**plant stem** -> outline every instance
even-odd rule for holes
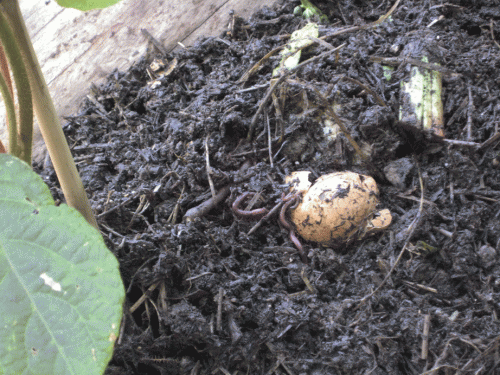
[[[3,47],[0,42],[0,79],[2,77],[8,89],[9,93],[5,95],[2,91],[2,96],[6,97],[8,94],[11,101],[12,99],[12,104],[14,105],[13,99],[14,95],[13,87],[9,69],[7,57]],[[11,121],[9,121],[9,117],[13,117],[15,122],[16,119],[15,114],[15,106],[11,108],[11,113],[9,114],[8,104],[6,102],[7,120],[8,129],[12,128],[11,127]],[[3,144],[0,139],[0,153],[7,153],[7,152]],[[14,135],[17,134],[17,129],[16,130],[15,129]],[[14,127],[17,128],[17,126],[17,122]]]
[[[6,109],[7,117],[9,132],[9,148],[12,155],[18,156],[17,137],[17,123],[16,118],[15,107],[13,97],[5,77],[2,72],[0,75],[0,91],[2,95]]]
[[[90,224],[97,228],[97,223],[91,208],[81,180],[67,143],[56,111],[26,28],[17,0],[1,0],[0,5],[0,12],[4,13],[12,28],[15,36],[15,40],[21,51],[27,70],[33,96],[33,102],[40,129],[48,150],[62,189],[68,205],[78,210]]]
[[[15,107],[8,108],[8,99],[6,99],[6,105],[9,122],[9,141],[10,153],[20,158],[31,165],[31,152],[33,120],[33,109],[30,85],[25,66],[20,49],[15,38],[15,34],[7,21],[8,15],[4,13],[2,8],[0,8],[0,37],[1,43],[10,65],[17,91],[18,104],[19,108],[19,130],[17,127],[15,112]],[[8,78],[3,74],[6,86],[8,84]],[[13,96],[11,96],[11,103],[13,106]],[[12,95],[10,90],[9,95]]]

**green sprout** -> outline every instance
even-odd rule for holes
[[[309,23],[301,29],[294,31],[291,35],[289,43],[286,46],[281,52],[282,58],[278,66],[273,71],[273,77],[278,77],[280,70],[284,68],[290,70],[299,64],[302,49],[314,43],[310,37],[317,38],[319,35],[319,29],[317,24],[313,23]]]
[[[310,18],[316,15],[318,16],[321,22],[327,23],[329,22],[328,17],[321,12],[317,7],[308,0],[301,0],[301,5],[295,7],[294,11],[294,15],[303,17],[306,19]]]

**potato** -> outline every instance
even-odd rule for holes
[[[309,172],[295,172],[285,180],[292,185],[292,190],[302,194],[302,200],[295,209],[291,209],[290,215],[298,233],[303,239],[319,243],[325,246],[336,247],[341,246],[375,231],[387,228],[390,224],[392,219],[389,210],[377,211],[378,197],[379,192],[375,180],[371,177],[351,172],[338,172],[320,176],[312,186],[308,179]]]

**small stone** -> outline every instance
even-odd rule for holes
[[[409,158],[403,158],[390,162],[384,169],[384,173],[388,181],[389,181],[395,186],[401,189],[405,188],[407,180],[408,175],[412,170],[414,166],[412,160]]]
[[[496,251],[493,247],[488,244],[481,246],[477,252],[481,261],[481,263],[484,268],[488,268],[492,266],[496,261],[497,256]]]

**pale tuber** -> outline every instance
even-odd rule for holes
[[[299,235],[306,240],[316,242],[326,246],[335,247],[344,245],[373,232],[387,228],[391,224],[392,217],[388,209],[377,210],[379,192],[375,180],[371,177],[351,172],[338,172],[320,176],[313,185],[308,179],[310,172],[301,171],[292,173],[286,180],[291,186],[292,191],[302,195],[302,199],[298,205],[290,210],[290,216]]]

